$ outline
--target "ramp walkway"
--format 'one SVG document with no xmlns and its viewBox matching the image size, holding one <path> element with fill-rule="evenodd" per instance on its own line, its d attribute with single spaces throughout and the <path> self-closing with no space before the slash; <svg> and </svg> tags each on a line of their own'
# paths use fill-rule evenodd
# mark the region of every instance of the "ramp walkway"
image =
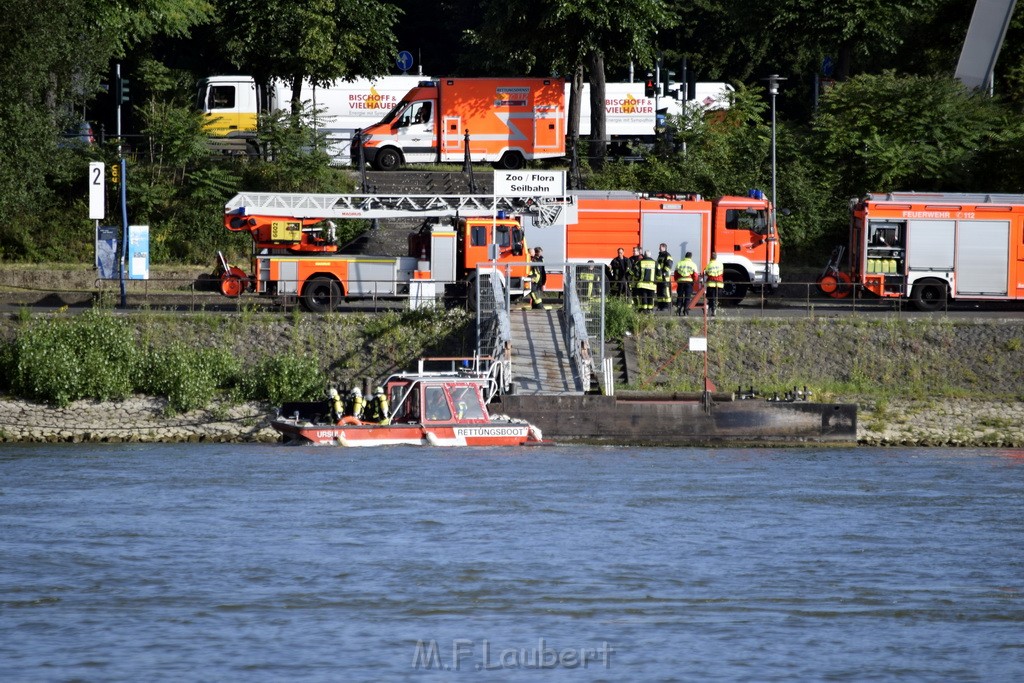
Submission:
<svg viewBox="0 0 1024 683">
<path fill-rule="evenodd" d="M 584 392 L 584 385 L 574 370 L 570 355 L 566 352 L 561 310 L 511 311 L 512 337 L 515 341 L 512 359 L 511 377 L 519 394 L 577 394 Z"/>
</svg>

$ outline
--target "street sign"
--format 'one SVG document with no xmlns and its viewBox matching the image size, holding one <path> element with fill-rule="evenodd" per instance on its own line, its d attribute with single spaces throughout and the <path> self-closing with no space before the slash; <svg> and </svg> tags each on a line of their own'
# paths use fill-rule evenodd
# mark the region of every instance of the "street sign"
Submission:
<svg viewBox="0 0 1024 683">
<path fill-rule="evenodd" d="M 561 196 L 565 194 L 565 171 L 545 171 L 523 170 L 512 171 L 494 170 L 494 196 Z"/>
<path fill-rule="evenodd" d="M 400 51 L 396 60 L 396 64 L 399 69 L 403 71 L 407 71 L 412 68 L 414 62 L 412 54 L 407 51 Z"/>
<path fill-rule="evenodd" d="M 102 220 L 105 216 L 105 164 L 102 162 L 90 162 L 88 172 L 89 194 L 89 213 L 88 218 L 94 220 Z"/>
</svg>

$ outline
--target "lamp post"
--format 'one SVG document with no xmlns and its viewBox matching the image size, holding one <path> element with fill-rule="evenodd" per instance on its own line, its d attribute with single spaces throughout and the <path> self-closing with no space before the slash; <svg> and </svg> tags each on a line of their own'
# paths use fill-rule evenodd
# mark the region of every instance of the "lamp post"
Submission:
<svg viewBox="0 0 1024 683">
<path fill-rule="evenodd" d="M 771 171 L 772 175 L 771 186 L 771 197 L 772 207 L 769 217 L 769 230 L 774 230 L 776 226 L 777 212 L 777 174 L 776 151 L 776 97 L 779 91 L 779 83 L 788 79 L 775 74 L 761 80 L 768 80 L 768 87 L 771 98 Z M 768 284 L 770 261 L 770 250 L 766 250 L 765 284 Z"/>
</svg>

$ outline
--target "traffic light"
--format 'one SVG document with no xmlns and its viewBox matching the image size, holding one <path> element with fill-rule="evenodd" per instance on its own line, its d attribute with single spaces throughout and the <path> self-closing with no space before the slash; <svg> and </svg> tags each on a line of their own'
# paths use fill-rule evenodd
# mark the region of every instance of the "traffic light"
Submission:
<svg viewBox="0 0 1024 683">
<path fill-rule="evenodd" d="M 655 83 L 653 75 L 654 74 L 648 73 L 645 82 L 645 97 L 650 98 L 654 98 L 656 93 L 655 87 Z"/>
<path fill-rule="evenodd" d="M 128 102 L 130 93 L 129 88 L 130 80 L 119 75 L 115 77 L 115 103 L 120 104 L 124 104 Z"/>
<path fill-rule="evenodd" d="M 120 180 L 120 163 L 115 163 L 110 166 L 111 183 L 115 185 L 119 184 Z"/>
</svg>

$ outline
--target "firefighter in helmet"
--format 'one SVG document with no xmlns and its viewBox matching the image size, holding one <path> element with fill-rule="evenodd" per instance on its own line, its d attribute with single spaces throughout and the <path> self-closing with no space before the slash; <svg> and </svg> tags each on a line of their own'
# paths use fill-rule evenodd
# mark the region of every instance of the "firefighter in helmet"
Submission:
<svg viewBox="0 0 1024 683">
<path fill-rule="evenodd" d="M 328 401 L 328 409 L 331 423 L 337 423 L 344 415 L 344 408 L 342 399 L 338 391 L 334 386 L 330 386 L 327 391 Z"/>
<path fill-rule="evenodd" d="M 346 410 L 346 415 L 361 420 L 364 412 L 365 404 L 360 387 L 354 387 L 349 395 Z"/>
<path fill-rule="evenodd" d="M 367 404 L 365 413 L 367 421 L 374 422 L 384 425 L 390 424 L 389 415 L 389 403 L 383 387 L 379 386 L 375 388 L 374 396 L 370 398 Z"/>
</svg>

